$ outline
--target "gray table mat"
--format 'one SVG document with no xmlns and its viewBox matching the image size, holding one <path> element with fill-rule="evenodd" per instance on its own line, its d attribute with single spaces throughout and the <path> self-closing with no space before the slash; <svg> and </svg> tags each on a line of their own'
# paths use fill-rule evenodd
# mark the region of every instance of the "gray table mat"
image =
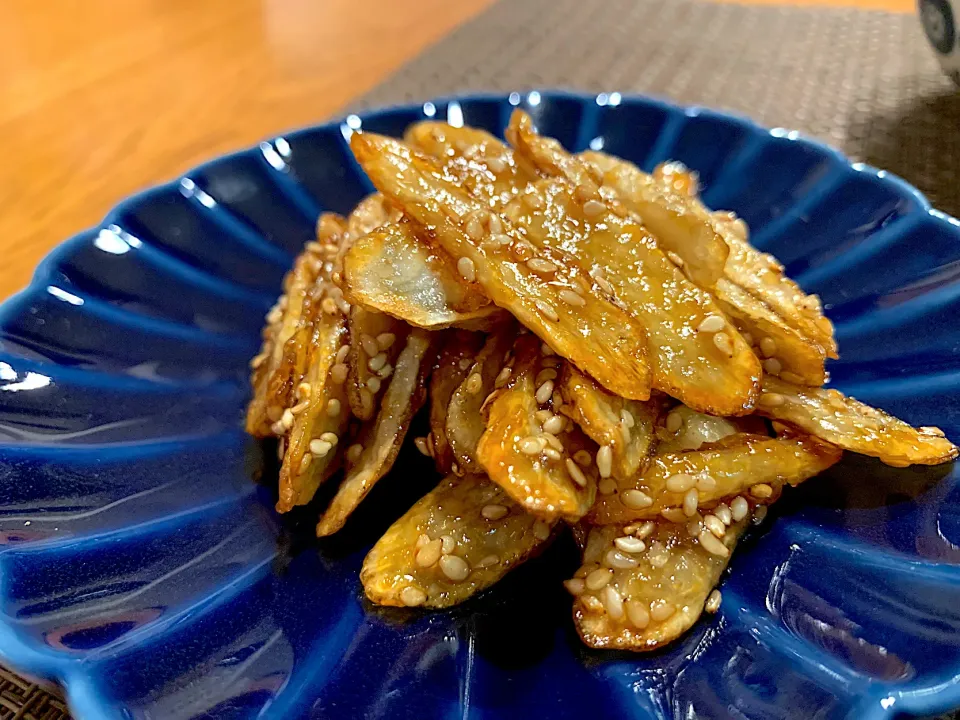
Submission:
<svg viewBox="0 0 960 720">
<path fill-rule="evenodd" d="M 960 92 L 940 70 L 916 16 L 845 8 L 754 6 L 686 0 L 503 0 L 455 31 L 350 105 L 350 111 L 464 92 L 490 90 L 507 91 L 558 87 L 594 91 L 635 92 L 665 97 L 684 104 L 697 104 L 746 114 L 765 126 L 796 129 L 834 145 L 855 159 L 894 172 L 919 187 L 939 209 L 960 217 L 960 187 L 956 182 L 960 151 Z M 960 720 L 960 712 L 943 716 L 942 720 Z"/>
<path fill-rule="evenodd" d="M 456 30 L 351 105 L 351 109 L 425 99 L 454 92 L 559 87 L 596 91 L 640 92 L 669 98 L 679 102 L 732 110 L 749 116 L 766 126 L 796 129 L 834 144 L 853 158 L 894 172 L 916 185 L 942 210 L 960 216 L 960 186 L 956 183 L 960 151 L 960 94 L 939 69 L 916 16 L 845 8 L 753 6 L 682 0 L 503 0 Z"/>
</svg>

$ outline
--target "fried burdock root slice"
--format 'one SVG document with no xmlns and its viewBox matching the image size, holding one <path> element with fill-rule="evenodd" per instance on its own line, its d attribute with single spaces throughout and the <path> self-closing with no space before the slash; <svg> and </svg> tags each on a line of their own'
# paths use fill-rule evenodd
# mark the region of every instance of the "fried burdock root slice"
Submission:
<svg viewBox="0 0 960 720">
<path fill-rule="evenodd" d="M 757 413 L 790 425 L 846 450 L 879 458 L 882 462 L 895 467 L 905 467 L 913 464 L 936 465 L 957 458 L 958 448 L 946 438 L 941 430 L 935 427 L 916 428 L 882 411 L 846 396 L 834 389 L 797 387 L 778 378 L 767 376 L 764 381 L 764 389 L 757 407 Z"/>
<path fill-rule="evenodd" d="M 378 398 L 392 374 L 396 359 L 403 346 L 410 327 L 404 322 L 386 314 L 357 305 L 352 305 L 349 315 L 349 348 L 346 358 L 337 358 L 342 362 L 346 362 L 348 369 L 347 389 L 351 409 L 355 417 L 364 421 L 372 419 L 376 412 Z"/>
<path fill-rule="evenodd" d="M 611 461 L 609 468 L 605 465 L 600 471 L 601 477 L 609 477 L 611 473 L 618 478 L 627 479 L 639 472 L 645 465 L 653 449 L 655 441 L 654 430 L 662 405 L 659 399 L 642 402 L 623 399 L 611 394 L 602 388 L 593 380 L 568 364 L 564 365 L 559 386 L 564 401 L 562 412 L 576 423 L 584 433 L 600 446 L 602 455 L 609 453 Z"/>
<path fill-rule="evenodd" d="M 589 517 L 591 523 L 601 525 L 623 523 L 656 518 L 665 511 L 693 518 L 702 508 L 711 508 L 724 499 L 745 493 L 758 500 L 770 499 L 785 484 L 796 485 L 822 472 L 840 460 L 843 451 L 816 438 L 804 436 L 770 438 L 762 435 L 739 434 L 730 436 L 696 451 L 655 454 L 644 472 L 627 483 L 619 482 L 614 492 L 600 495 Z"/>
<path fill-rule="evenodd" d="M 458 604 L 497 582 L 508 572 L 532 556 L 545 546 L 552 534 L 552 525 L 525 512 L 507 496 L 501 488 L 482 475 L 450 475 L 395 522 L 377 542 L 365 558 L 360 576 L 367 597 L 375 603 L 389 606 L 443 608 Z"/>
<path fill-rule="evenodd" d="M 483 334 L 460 330 L 446 333 L 435 368 L 431 375 L 429 390 L 430 407 L 429 422 L 432 433 L 426 438 L 416 438 L 416 444 L 421 453 L 432 457 L 439 472 L 445 475 L 450 473 L 454 460 L 454 454 L 447 437 L 447 427 L 448 409 L 453 394 L 470 373 L 476 357 L 483 346 L 485 339 Z"/>
<path fill-rule="evenodd" d="M 718 520 L 712 526 L 717 535 L 704 527 L 693 537 L 686 524 L 677 524 L 661 519 L 625 527 L 620 525 L 589 528 L 583 555 L 583 564 L 565 585 L 574 596 L 573 616 L 577 630 L 586 645 L 594 648 L 645 651 L 653 650 L 678 638 L 695 623 L 704 609 L 714 613 L 719 606 L 719 594 L 714 595 L 714 590 L 747 523 L 746 517 L 736 522 L 728 517 L 728 524 Z"/>
<path fill-rule="evenodd" d="M 655 432 L 657 439 L 656 450 L 660 454 L 698 450 L 705 445 L 719 442 L 727 437 L 741 433 L 770 436 L 765 420 L 757 416 L 744 416 L 733 418 L 722 418 L 697 412 L 683 405 L 677 405 L 661 416 Z"/>
<path fill-rule="evenodd" d="M 491 479 L 528 512 L 549 521 L 561 518 L 575 522 L 590 509 L 596 496 L 597 468 L 591 461 L 597 446 L 585 436 L 575 424 L 557 413 L 563 400 L 555 389 L 557 375 L 552 354 L 546 357 L 541 356 L 539 340 L 528 334 L 518 338 L 509 378 L 504 386 L 495 391 L 488 404 L 486 428 L 477 446 L 477 458 Z"/>
<path fill-rule="evenodd" d="M 451 396 L 447 414 L 446 434 L 460 472 L 480 473 L 484 471 L 477 457 L 477 447 L 486 425 L 481 409 L 503 371 L 506 357 L 516 341 L 518 327 L 511 320 L 489 335 L 482 349 L 476 356 L 467 375 Z"/>
<path fill-rule="evenodd" d="M 568 254 L 545 245 L 538 247 L 522 237 L 505 216 L 489 212 L 482 202 L 445 177 L 435 161 L 395 140 L 370 133 L 355 133 L 351 139 L 352 151 L 375 185 L 420 225 L 431 229 L 433 240 L 457 260 L 457 266 L 464 278 L 476 280 L 495 303 L 506 309 L 559 353 L 619 396 L 642 400 L 649 398 L 650 374 L 646 358 L 646 337 L 642 325 L 603 295 Z"/>
<path fill-rule="evenodd" d="M 432 329 L 440 329 L 453 326 L 471 329 L 484 329 L 495 323 L 504 313 L 492 303 L 477 283 L 464 281 L 455 263 L 444 250 L 432 247 L 418 238 L 411 222 L 402 221 L 378 229 L 353 241 L 343 260 L 343 272 L 345 295 L 350 302 L 399 318 L 414 326 Z"/>
<path fill-rule="evenodd" d="M 318 226 L 318 243 L 309 243 L 285 278 L 283 285 L 284 293 L 268 314 L 262 350 L 251 362 L 253 394 L 246 417 L 246 431 L 255 437 L 265 437 L 276 434 L 274 426 L 281 418 L 283 410 L 291 406 L 296 388 L 306 375 L 308 366 L 308 353 L 315 319 L 321 308 L 308 308 L 311 300 L 321 301 L 312 290 L 322 274 L 330 280 L 323 267 L 324 262 L 337 252 L 346 232 L 346 219 L 332 214 L 324 214 Z M 335 296 L 340 291 L 330 288 Z"/>
<path fill-rule="evenodd" d="M 722 277 L 729 249 L 710 221 L 697 212 L 688 201 L 689 192 L 679 192 L 674 181 L 658 181 L 627 161 L 597 152 L 589 151 L 581 154 L 581 159 L 602 174 L 602 186 L 613 192 L 615 198 L 628 210 L 640 218 L 645 226 L 656 236 L 661 249 L 674 253 L 682 262 L 681 267 L 691 281 L 704 288 L 712 288 L 715 282 Z M 682 186 L 689 191 L 689 183 Z"/>
<path fill-rule="evenodd" d="M 339 530 L 376 482 L 391 469 L 409 428 L 410 422 L 425 400 L 427 377 L 432 367 L 438 335 L 421 329 L 413 329 L 407 337 L 405 345 L 398 357 L 394 371 L 383 397 L 375 420 L 362 429 L 357 441 L 361 448 L 359 455 L 350 465 L 337 493 L 322 516 L 317 527 L 317 536 L 328 536 Z"/>
</svg>

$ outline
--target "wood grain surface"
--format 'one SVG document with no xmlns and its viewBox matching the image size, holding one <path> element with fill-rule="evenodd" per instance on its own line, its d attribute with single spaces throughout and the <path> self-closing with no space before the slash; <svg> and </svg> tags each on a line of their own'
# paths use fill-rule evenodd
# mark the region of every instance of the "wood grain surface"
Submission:
<svg viewBox="0 0 960 720">
<path fill-rule="evenodd" d="M 129 193 L 172 177 L 203 160 L 291 128 L 321 120 L 387 76 L 396 67 L 492 2 L 486 0 L 63 0 L 0 0 L 0 299 L 24 286 L 39 259 L 64 238 L 99 221 L 110 207 Z M 910 0 L 841 0 L 842 4 L 912 12 Z M 837 0 L 801 0 L 823 4 Z"/>
</svg>

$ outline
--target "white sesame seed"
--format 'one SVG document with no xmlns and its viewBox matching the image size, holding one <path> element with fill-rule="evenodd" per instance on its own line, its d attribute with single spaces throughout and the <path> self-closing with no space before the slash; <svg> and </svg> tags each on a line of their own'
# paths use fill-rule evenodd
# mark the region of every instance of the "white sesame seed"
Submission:
<svg viewBox="0 0 960 720">
<path fill-rule="evenodd" d="M 444 555 L 439 559 L 439 563 L 441 570 L 446 577 L 455 582 L 460 582 L 466 579 L 470 573 L 470 568 L 466 561 L 458 556 L 450 554 L 451 555 Z"/>
<path fill-rule="evenodd" d="M 592 463 L 593 459 L 589 451 L 581 449 L 577 451 L 574 455 L 574 459 L 579 466 L 584 467 L 589 467 Z"/>
<path fill-rule="evenodd" d="M 665 254 L 671 262 L 675 265 L 679 267 L 684 267 L 684 262 L 683 258 L 676 253 L 668 250 Z"/>
<path fill-rule="evenodd" d="M 762 505 L 755 508 L 754 513 L 752 520 L 754 524 L 759 524 L 765 519 L 768 510 L 767 506 Z"/>
<path fill-rule="evenodd" d="M 441 543 L 441 548 L 442 554 L 447 555 L 451 554 L 455 550 L 456 546 L 456 540 L 452 536 L 448 535 L 442 535 L 440 539 Z"/>
<path fill-rule="evenodd" d="M 669 412 L 666 418 L 665 427 L 669 432 L 676 433 L 681 427 L 683 423 L 683 419 L 681 414 L 677 412 Z"/>
<path fill-rule="evenodd" d="M 418 437 L 414 439 L 415 445 L 420 453 L 424 455 L 429 457 L 430 455 L 427 445 L 425 437 Z"/>
<path fill-rule="evenodd" d="M 347 301 L 342 298 L 336 300 L 337 307 L 344 314 L 348 314 L 351 309 L 351 305 Z"/>
<path fill-rule="evenodd" d="M 332 432 L 323 432 L 319 437 L 320 440 L 325 441 L 331 444 L 331 446 L 336 446 L 339 440 L 338 436 Z"/>
<path fill-rule="evenodd" d="M 343 384 L 346 380 L 348 372 L 348 369 L 346 365 L 342 363 L 338 363 L 333 365 L 330 371 L 330 377 L 334 384 Z"/>
<path fill-rule="evenodd" d="M 500 558 L 497 554 L 493 554 L 483 557 L 475 566 L 479 568 L 484 568 L 491 567 L 500 563 Z M 582 580 L 578 582 L 582 584 Z"/>
<path fill-rule="evenodd" d="M 715 537 L 722 538 L 726 532 L 726 526 L 720 518 L 713 514 L 709 514 L 704 517 L 703 524 Z"/>
<path fill-rule="evenodd" d="M 499 217 L 495 214 L 492 213 L 487 216 L 487 222 L 489 230 L 491 234 L 499 234 L 503 232 L 502 224 Z"/>
<path fill-rule="evenodd" d="M 552 395 L 554 387 L 554 382 L 551 380 L 547 380 L 540 385 L 537 390 L 535 396 L 538 403 L 542 405 L 550 399 Z"/>
<path fill-rule="evenodd" d="M 482 244 L 486 248 L 496 249 L 510 246 L 512 244 L 512 240 L 508 235 L 498 233 L 490 235 Z"/>
<path fill-rule="evenodd" d="M 335 398 L 331 398 L 328 402 L 326 408 L 327 415 L 330 417 L 336 417 L 340 415 L 341 409 L 341 403 L 339 399 Z"/>
<path fill-rule="evenodd" d="M 608 568 L 599 568 L 589 573 L 585 579 L 585 584 L 588 589 L 595 591 L 601 589 L 609 583 L 614 573 Z"/>
<path fill-rule="evenodd" d="M 400 593 L 400 599 L 403 604 L 408 607 L 415 607 L 423 604 L 427 598 L 426 594 L 422 591 L 412 586 L 406 586 Z"/>
<path fill-rule="evenodd" d="M 377 370 L 377 376 L 383 380 L 389 378 L 393 374 L 394 368 L 390 363 L 386 363 L 378 372 Z"/>
<path fill-rule="evenodd" d="M 553 350 L 546 342 L 541 343 L 540 352 L 542 358 L 551 357 L 555 356 L 556 354 Z"/>
<path fill-rule="evenodd" d="M 471 215 L 466 221 L 465 230 L 469 237 L 474 240 L 480 240 L 484 234 L 484 230 L 480 222 L 475 215 Z"/>
<path fill-rule="evenodd" d="M 508 514 L 509 510 L 505 506 L 497 504 L 490 504 L 484 506 L 481 511 L 481 514 L 485 519 L 493 521 L 500 520 Z"/>
<path fill-rule="evenodd" d="M 512 373 L 512 369 L 508 367 L 504 367 L 500 372 L 497 377 L 495 381 L 495 386 L 499 387 L 506 383 L 509 379 Z"/>
<path fill-rule="evenodd" d="M 373 413 L 375 401 L 372 392 L 366 387 L 361 387 L 359 391 L 360 401 L 362 409 L 362 414 L 369 416 Z"/>
<path fill-rule="evenodd" d="M 482 388 L 482 376 L 478 373 L 474 372 L 469 376 L 465 382 L 465 389 L 470 394 L 478 394 Z"/>
<path fill-rule="evenodd" d="M 609 478 L 602 478 L 598 484 L 598 490 L 603 495 L 610 495 L 616 492 L 617 488 L 617 484 L 612 478 L 608 477 Z"/>
<path fill-rule="evenodd" d="M 617 548 L 623 552 L 628 553 L 638 553 L 643 552 L 646 548 L 646 544 L 640 539 L 630 536 L 615 538 L 614 542 Z"/>
<path fill-rule="evenodd" d="M 592 198 L 597 192 L 587 184 L 578 184 L 574 190 L 574 197 L 581 202 L 585 202 Z"/>
<path fill-rule="evenodd" d="M 749 346 L 753 346 L 754 340 L 753 335 L 748 332 L 741 332 L 741 335 L 745 343 Z"/>
<path fill-rule="evenodd" d="M 345 361 L 350 349 L 350 346 L 345 344 L 340 347 L 337 352 L 335 362 L 342 363 Z"/>
<path fill-rule="evenodd" d="M 553 380 L 557 378 L 558 374 L 556 369 L 551 367 L 545 367 L 538 372 L 535 381 L 535 385 L 539 386 L 540 385 L 547 380 Z"/>
<path fill-rule="evenodd" d="M 379 349 L 376 339 L 368 334 L 363 334 L 360 339 L 361 346 L 364 352 L 368 357 L 372 357 L 378 355 Z"/>
<path fill-rule="evenodd" d="M 259 368 L 267 358 L 267 353 L 260 353 L 253 358 L 250 362 L 250 368 L 255 369 Z"/>
<path fill-rule="evenodd" d="M 535 305 L 542 315 L 555 322 L 559 320 L 559 316 L 554 308 L 546 302 L 540 300 L 536 300 Z"/>
<path fill-rule="evenodd" d="M 670 618 L 675 613 L 676 609 L 674 605 L 662 599 L 659 599 L 652 602 L 650 606 L 650 617 L 655 622 L 662 622 Z"/>
<path fill-rule="evenodd" d="M 552 435 L 556 435 L 564 429 L 564 420 L 561 416 L 553 415 L 543 423 L 543 431 Z"/>
<path fill-rule="evenodd" d="M 633 626 L 640 630 L 644 630 L 649 625 L 650 619 L 650 614 L 646 607 L 640 602 L 636 600 L 630 600 L 625 603 L 625 609 L 627 618 Z"/>
<path fill-rule="evenodd" d="M 719 350 L 729 357 L 732 357 L 734 353 L 733 343 L 729 335 L 724 332 L 718 332 L 713 335 L 713 343 Z"/>
<path fill-rule="evenodd" d="M 285 409 L 282 414 L 281 418 L 280 423 L 285 430 L 289 430 L 293 425 L 295 421 L 294 415 L 290 409 Z"/>
<path fill-rule="evenodd" d="M 627 408 L 623 408 L 620 412 L 620 421 L 627 427 L 632 429 L 635 425 L 635 420 L 633 416 Z"/>
<path fill-rule="evenodd" d="M 612 284 L 605 278 L 601 276 L 595 276 L 594 279 L 598 286 L 606 293 L 610 295 L 614 294 L 615 290 Z"/>
<path fill-rule="evenodd" d="M 607 207 L 603 202 L 591 199 L 585 202 L 583 206 L 583 212 L 588 217 L 596 217 L 606 212 Z"/>
<path fill-rule="evenodd" d="M 777 358 L 771 357 L 764 360 L 763 365 L 764 371 L 772 375 L 779 375 L 782 370 L 782 364 Z"/>
<path fill-rule="evenodd" d="M 682 508 L 672 507 L 661 510 L 660 515 L 669 522 L 677 524 L 682 524 L 686 522 L 688 517 L 684 512 Z"/>
<path fill-rule="evenodd" d="M 534 418 L 542 424 L 551 418 L 554 417 L 554 413 L 549 409 L 541 409 L 534 412 Z"/>
<path fill-rule="evenodd" d="M 714 614 L 719 610 L 722 600 L 722 596 L 720 590 L 714 589 L 708 597 L 705 603 L 704 610 L 709 613 Z"/>
<path fill-rule="evenodd" d="M 796 385 L 800 385 L 804 384 L 804 379 L 799 375 L 790 371 L 782 370 L 779 375 L 782 380 L 788 383 Z M 827 372 L 826 375 L 830 375 Z"/>
<path fill-rule="evenodd" d="M 330 443 L 323 440 L 315 439 L 310 442 L 309 447 L 311 453 L 320 458 L 325 457 L 334 446 Z"/>
<path fill-rule="evenodd" d="M 669 552 L 664 544 L 657 540 L 650 543 L 650 548 L 647 554 L 647 559 L 650 563 L 652 567 L 657 568 L 663 567 L 669 560 Z"/>
<path fill-rule="evenodd" d="M 683 512 L 687 517 L 691 517 L 696 514 L 699 503 L 699 493 L 695 488 L 691 488 L 685 493 L 683 501 Z"/>
<path fill-rule="evenodd" d="M 507 165 L 504 160 L 498 157 L 490 157 L 485 159 L 486 165 L 492 172 L 497 173 L 503 172 L 506 169 Z"/>
<path fill-rule="evenodd" d="M 532 209 L 542 209 L 545 203 L 542 197 L 534 190 L 532 190 L 524 195 L 524 200 Z"/>
<path fill-rule="evenodd" d="M 550 537 L 550 526 L 542 520 L 538 520 L 533 527 L 533 535 L 539 540 L 543 541 Z"/>
<path fill-rule="evenodd" d="M 359 458 L 363 450 L 363 446 L 360 444 L 353 444 L 347 449 L 346 456 L 347 460 L 351 463 L 355 463 Z"/>
<path fill-rule="evenodd" d="M 525 263 L 533 271 L 540 273 L 548 274 L 553 273 L 557 270 L 557 266 L 553 263 L 542 258 L 532 258 Z"/>
<path fill-rule="evenodd" d="M 611 567 L 619 569 L 628 569 L 637 566 L 637 559 L 623 553 L 615 548 L 611 548 L 604 554 L 604 564 Z"/>
<path fill-rule="evenodd" d="M 434 565 L 440 560 L 441 554 L 441 542 L 438 538 L 429 542 L 419 549 L 416 554 L 415 559 L 416 564 L 421 567 L 430 567 Z"/>
<path fill-rule="evenodd" d="M 726 504 L 722 503 L 714 509 L 714 514 L 727 526 L 732 523 L 732 514 L 730 508 Z"/>
<path fill-rule="evenodd" d="M 777 343 L 772 337 L 763 337 L 760 342 L 760 347 L 762 354 L 766 357 L 770 357 L 776 354 L 777 350 Z"/>
<path fill-rule="evenodd" d="M 384 351 L 390 348 L 394 344 L 396 337 L 394 333 L 385 332 L 377 335 L 376 340 L 379 350 Z"/>
<path fill-rule="evenodd" d="M 538 437 L 533 436 L 529 436 L 520 440 L 518 444 L 518 448 L 521 453 L 527 455 L 538 455 L 543 449 L 545 447 L 546 441 Z"/>
<path fill-rule="evenodd" d="M 586 304 L 586 300 L 579 294 L 569 289 L 564 288 L 559 291 L 558 296 L 564 303 L 577 307 L 584 307 Z"/>
<path fill-rule="evenodd" d="M 429 535 L 421 533 L 418 537 L 415 546 L 418 549 L 422 547 L 431 541 Z"/>
<path fill-rule="evenodd" d="M 771 408 L 782 406 L 785 402 L 784 396 L 780 394 L 771 392 L 762 392 L 758 400 L 758 404 L 764 407 Z"/>
<path fill-rule="evenodd" d="M 621 500 L 622 503 L 629 508 L 638 510 L 650 507 L 654 501 L 649 495 L 637 489 L 630 489 L 621 494 Z"/>
<path fill-rule="evenodd" d="M 749 514 L 749 505 L 745 498 L 738 496 L 730 502 L 731 515 L 734 521 L 738 522 L 744 519 Z"/>
<path fill-rule="evenodd" d="M 708 493 L 715 491 L 717 486 L 717 481 L 710 475 L 705 473 L 701 473 L 697 475 L 696 486 L 699 492 Z"/>
<path fill-rule="evenodd" d="M 313 457 L 309 451 L 303 455 L 301 459 L 299 470 L 300 473 L 306 472 L 308 468 L 311 463 Z"/>
<path fill-rule="evenodd" d="M 382 352 L 370 358 L 367 364 L 370 371 L 376 372 L 383 368 L 387 361 L 387 357 L 386 354 Z"/>
<path fill-rule="evenodd" d="M 598 613 L 604 612 L 603 604 L 600 601 L 596 596 L 589 594 L 584 594 L 579 597 L 580 602 L 584 605 L 585 609 L 591 612 Z"/>
<path fill-rule="evenodd" d="M 668 477 L 665 484 L 668 491 L 680 493 L 685 492 L 692 488 L 696 485 L 696 479 L 691 475 L 684 473 L 679 473 Z"/>
<path fill-rule="evenodd" d="M 718 332 L 724 328 L 727 323 L 723 317 L 716 315 L 710 315 L 705 317 L 696 330 L 703 332 Z"/>
<path fill-rule="evenodd" d="M 572 595 L 577 596 L 583 593 L 585 589 L 585 583 L 583 579 L 578 578 L 575 578 L 564 581 L 564 586 Z"/>
<path fill-rule="evenodd" d="M 521 240 L 513 245 L 513 254 L 518 261 L 525 261 L 537 256 L 537 249 L 527 241 Z"/>
<path fill-rule="evenodd" d="M 615 620 L 621 620 L 624 616 L 624 609 L 622 596 L 612 585 L 608 585 L 602 590 L 603 605 L 608 615 Z"/>
<path fill-rule="evenodd" d="M 699 544 L 708 552 L 719 557 L 728 557 L 730 552 L 724 543 L 707 530 L 703 530 L 698 537 Z"/>
<path fill-rule="evenodd" d="M 297 399 L 304 400 L 310 396 L 312 388 L 311 383 L 307 382 L 301 382 L 297 387 L 296 392 Z"/>
<path fill-rule="evenodd" d="M 612 450 L 609 445 L 605 445 L 600 447 L 596 454 L 596 461 L 599 472 L 601 478 L 609 478 L 612 473 Z"/>
<path fill-rule="evenodd" d="M 335 315 L 338 311 L 338 307 L 336 301 L 331 297 L 325 297 L 321 302 L 321 308 L 325 314 Z"/>
<path fill-rule="evenodd" d="M 587 479 L 586 477 L 580 468 L 571 458 L 566 458 L 565 465 L 568 472 L 573 480 L 581 487 L 587 487 Z"/>
<path fill-rule="evenodd" d="M 634 534 L 638 539 L 644 539 L 650 536 L 656 528 L 654 521 L 646 521 L 636 531 Z"/>
<path fill-rule="evenodd" d="M 468 257 L 462 257 L 458 259 L 457 264 L 458 272 L 463 279 L 468 282 L 474 282 L 476 279 L 476 269 L 473 260 Z"/>
<path fill-rule="evenodd" d="M 381 388 L 382 382 L 380 378 L 376 377 L 369 377 L 366 382 L 366 385 L 370 392 L 376 394 Z"/>
<path fill-rule="evenodd" d="M 773 494 L 773 489 L 769 484 L 761 483 L 762 484 L 757 484 L 750 487 L 749 491 L 752 496 L 761 499 L 765 499 L 770 498 Z"/>
</svg>

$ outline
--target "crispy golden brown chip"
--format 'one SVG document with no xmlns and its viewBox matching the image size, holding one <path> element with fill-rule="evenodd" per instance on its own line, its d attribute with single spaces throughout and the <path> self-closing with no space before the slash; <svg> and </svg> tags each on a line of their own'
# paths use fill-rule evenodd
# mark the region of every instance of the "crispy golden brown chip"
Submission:
<svg viewBox="0 0 960 720">
<path fill-rule="evenodd" d="M 700 530 L 707 536 L 692 537 L 686 526 L 660 519 L 644 527 L 627 527 L 633 532 L 628 535 L 620 525 L 589 528 L 582 565 L 566 586 L 575 596 L 573 614 L 578 633 L 587 645 L 594 648 L 645 651 L 653 650 L 678 638 L 696 622 L 728 563 L 730 555 L 747 523 L 746 519 L 726 525 L 722 522 L 715 528 L 723 534 L 719 538 L 706 529 Z"/>
<path fill-rule="evenodd" d="M 596 495 L 597 468 L 594 463 L 578 462 L 578 455 L 589 458 L 596 453 L 596 446 L 571 422 L 557 413 L 560 398 L 554 399 L 556 375 L 551 356 L 543 358 L 540 352 L 540 341 L 528 334 L 517 339 L 511 373 L 506 385 L 495 391 L 488 407 L 487 427 L 477 445 L 477 458 L 489 477 L 506 491 L 508 495 L 529 512 L 550 521 L 560 517 L 575 522 L 590 509 Z"/>
<path fill-rule="evenodd" d="M 424 402 L 426 393 L 426 378 L 432 368 L 433 354 L 437 340 L 435 333 L 415 328 L 408 335 L 405 346 L 398 357 L 395 369 L 385 392 L 375 421 L 363 428 L 358 438 L 362 450 L 357 460 L 349 469 L 337 493 L 324 513 L 317 527 L 318 536 L 330 535 L 341 528 L 350 514 L 359 504 L 376 482 L 391 469 L 408 430 L 411 419 Z"/>
<path fill-rule="evenodd" d="M 410 328 L 406 323 L 383 313 L 355 305 L 349 311 L 349 350 L 346 358 L 337 358 L 347 364 L 349 373 L 347 387 L 351 410 L 359 420 L 371 420 L 375 415 L 380 393 L 393 372 L 393 365 L 403 345 Z"/>
<path fill-rule="evenodd" d="M 354 241 L 383 226 L 398 222 L 401 216 L 400 211 L 389 203 L 384 196 L 378 193 L 373 193 L 360 201 L 357 206 L 347 219 L 347 229 L 349 237 Z"/>
<path fill-rule="evenodd" d="M 653 180 L 662 184 L 672 191 L 686 197 L 697 198 L 699 191 L 699 181 L 697 173 L 688 169 L 684 164 L 676 161 L 667 161 L 659 164 L 652 173 Z"/>
<path fill-rule="evenodd" d="M 862 454 L 877 457 L 889 466 L 904 467 L 913 464 L 933 465 L 957 458 L 958 450 L 937 427 L 915 428 L 888 414 L 844 395 L 835 389 L 808 388 L 796 386 L 774 377 L 764 379 L 764 390 L 756 411 L 767 417 L 787 423 L 843 449 Z"/>
<path fill-rule="evenodd" d="M 458 269 L 475 278 L 494 302 L 505 308 L 558 352 L 616 394 L 633 399 L 646 399 L 649 395 L 649 368 L 646 362 L 646 340 L 642 325 L 601 294 L 567 253 L 548 247 L 536 247 L 524 240 L 506 217 L 488 212 L 484 204 L 445 178 L 433 160 L 392 139 L 368 133 L 354 133 L 350 144 L 358 160 L 374 183 L 423 227 L 429 227 L 438 243 L 457 260 Z"/>
<path fill-rule="evenodd" d="M 308 354 L 315 318 L 321 311 L 320 306 L 310 307 L 311 299 L 322 300 L 312 291 L 321 275 L 329 279 L 329 274 L 323 270 L 323 260 L 335 253 L 344 236 L 346 225 L 344 218 L 325 212 L 318 224 L 318 244 L 310 245 L 297 259 L 294 266 L 284 279 L 284 293 L 267 318 L 262 351 L 253 361 L 253 397 L 248 407 L 246 426 L 247 432 L 260 438 L 275 434 L 271 428 L 280 418 L 282 411 L 291 404 L 295 388 L 307 372 Z"/>
<path fill-rule="evenodd" d="M 493 584 L 544 546 L 551 536 L 552 525 L 523 511 L 498 486 L 482 475 L 451 476 L 419 501 L 388 529 L 366 556 L 360 575 L 367 597 L 380 605 L 440 608 L 458 604 Z"/>
<path fill-rule="evenodd" d="M 744 337 L 751 339 L 755 354 L 764 359 L 765 374 L 776 375 L 789 372 L 803 385 L 821 386 L 825 381 L 824 353 L 820 345 L 807 339 L 797 330 L 789 325 L 761 301 L 732 282 L 723 278 L 715 284 L 713 292 L 719 305 Z"/>
<path fill-rule="evenodd" d="M 628 483 L 618 482 L 614 493 L 599 496 L 589 518 L 594 524 L 615 524 L 655 518 L 663 511 L 672 508 L 684 508 L 691 492 L 696 503 L 688 515 L 694 515 L 698 507 L 711 507 L 721 500 L 749 491 L 753 497 L 764 499 L 769 488 L 771 495 L 784 484 L 795 485 L 820 473 L 839 461 L 842 451 L 813 437 L 774 438 L 745 434 L 725 438 L 713 446 L 705 446 L 697 451 L 656 454 L 643 474 Z M 766 486 L 762 490 L 750 489 L 761 485 Z"/>
<path fill-rule="evenodd" d="M 468 373 L 451 397 L 447 414 L 446 434 L 452 449 L 455 460 L 461 472 L 479 473 L 484 471 L 477 458 L 477 446 L 486 426 L 481 410 L 487 398 L 494 389 L 495 384 L 504 366 L 505 357 L 515 343 L 517 335 L 517 324 L 511 321 L 504 324 L 489 335 L 482 349 L 476 356 Z"/>
<path fill-rule="evenodd" d="M 562 412 L 576 422 L 585 433 L 600 446 L 609 446 L 612 459 L 612 471 L 615 476 L 626 480 L 642 469 L 652 451 L 655 439 L 654 429 L 662 404 L 659 400 L 652 399 L 644 402 L 628 400 L 610 394 L 590 378 L 566 363 L 562 372 L 560 388 L 564 402 Z"/>
<path fill-rule="evenodd" d="M 591 151 L 582 154 L 581 158 L 602 172 L 603 187 L 609 189 L 624 207 L 639 217 L 644 225 L 655 235 L 661 249 L 675 253 L 682 262 L 682 269 L 692 281 L 705 288 L 712 288 L 715 282 L 722 277 L 729 249 L 705 213 L 698 213 L 688 200 L 687 186 L 675 187 L 679 180 L 675 178 L 661 182 L 639 170 L 636 166 L 623 160 Z"/>
<path fill-rule="evenodd" d="M 451 471 L 454 455 L 447 438 L 446 427 L 450 400 L 456 390 L 468 375 L 476 357 L 483 345 L 485 337 L 481 334 L 465 331 L 452 331 L 445 336 L 436 367 L 431 375 L 429 388 L 430 410 L 429 420 L 432 436 L 428 445 L 425 439 L 424 446 L 432 454 L 438 470 L 445 475 Z"/>
<path fill-rule="evenodd" d="M 385 313 L 419 327 L 438 329 L 452 326 L 483 329 L 495 323 L 504 313 L 493 304 L 477 284 L 464 282 L 449 255 L 441 249 L 432 247 L 418 239 L 409 221 L 386 226 L 353 241 L 343 260 L 344 293 L 350 302 Z"/>
</svg>

